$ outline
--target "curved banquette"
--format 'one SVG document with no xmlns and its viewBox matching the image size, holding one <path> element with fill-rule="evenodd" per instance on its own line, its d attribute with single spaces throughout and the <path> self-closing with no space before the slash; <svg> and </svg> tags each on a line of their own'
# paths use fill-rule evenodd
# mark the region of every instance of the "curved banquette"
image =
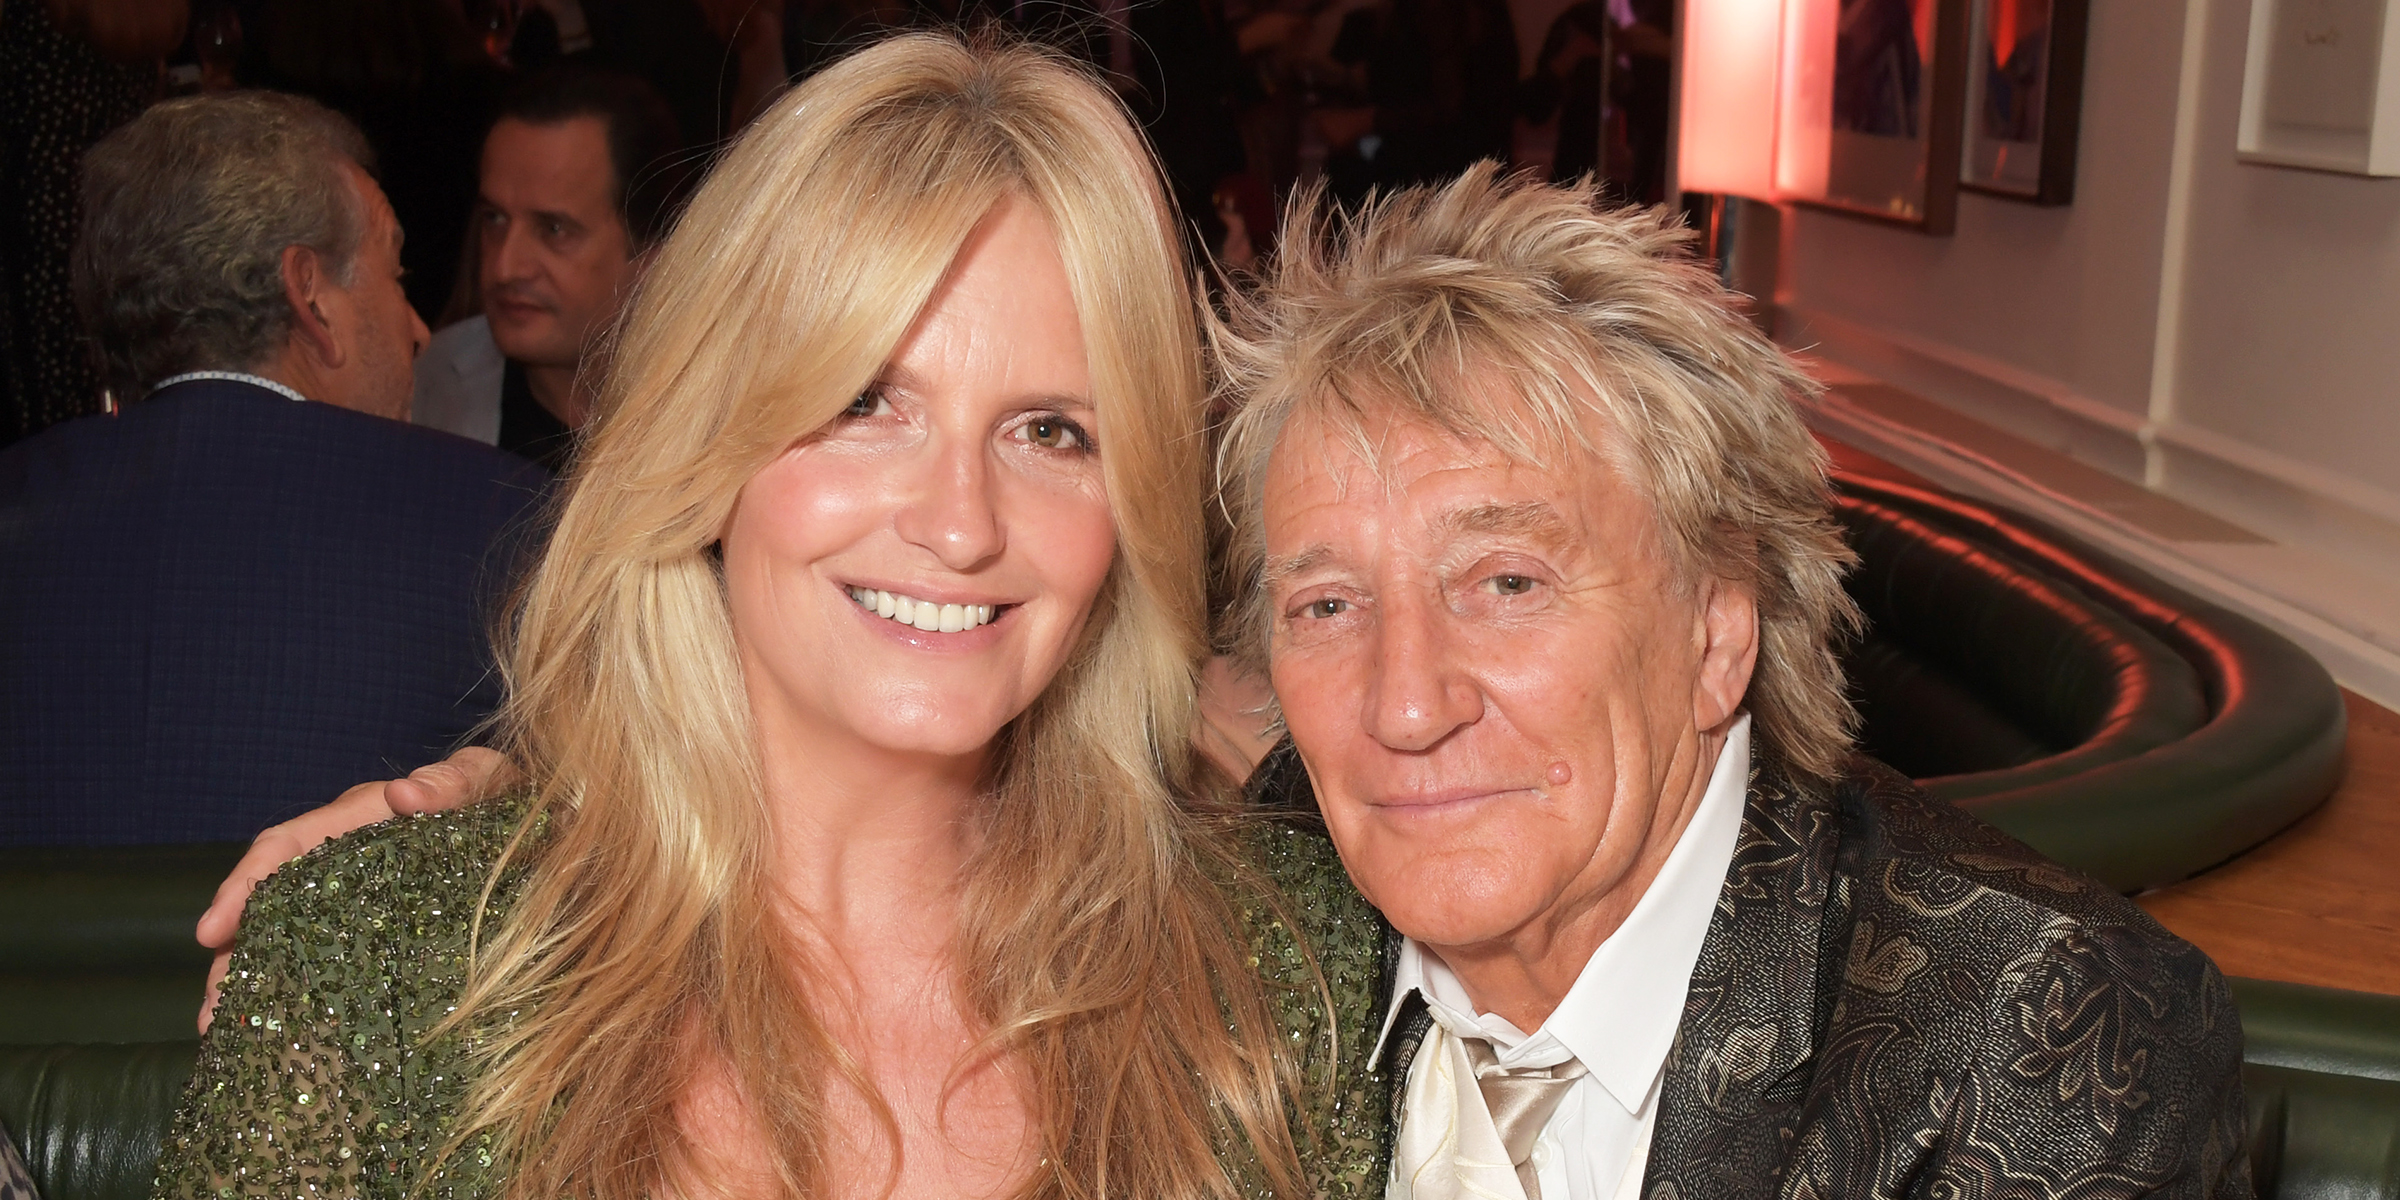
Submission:
<svg viewBox="0 0 2400 1200">
<path fill-rule="evenodd" d="M 1903 482 L 1847 473 L 1839 477 L 1839 514 L 1862 561 L 1848 583 L 1869 621 L 1849 660 L 1869 751 L 2046 852 L 2129 892 L 2186 877 L 2242 853 L 2320 803 L 2338 780 L 2345 717 L 2338 689 L 2314 660 L 2273 633 L 2018 515 Z M 160 1138 L 192 1065 L 191 1020 L 206 960 L 190 940 L 191 922 L 241 847 L 165 847 L 114 851 L 16 851 L 0 868 L 0 1122 L 17 1140 L 47 1200 L 113 1200 L 147 1195 Z M 2261 1197 L 2400 1197 L 2400 998 L 2234 979 L 2244 1023 L 2253 1164 Z"/>
<path fill-rule="evenodd" d="M 1869 623 L 1849 662 L 1868 752 L 2057 859 L 2129 892 L 2180 880 L 2250 849 L 2323 802 L 2339 781 L 2346 719 L 2340 692 L 2326 671 L 2299 647 L 2248 618 L 2189 594 L 2028 518 L 1908 483 L 1842 472 L 1836 509 L 1861 560 L 1847 582 Z"/>
</svg>

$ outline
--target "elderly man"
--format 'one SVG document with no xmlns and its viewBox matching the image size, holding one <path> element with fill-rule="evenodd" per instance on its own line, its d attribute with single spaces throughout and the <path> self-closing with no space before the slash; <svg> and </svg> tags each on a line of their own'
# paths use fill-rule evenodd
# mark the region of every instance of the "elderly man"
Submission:
<svg viewBox="0 0 2400 1200">
<path fill-rule="evenodd" d="M 1500 182 L 1483 171 L 1383 202 L 1336 240 L 1299 236 L 1229 346 L 1228 375 L 1244 400 L 1223 450 L 1240 567 L 1256 584 L 1237 623 L 1246 657 L 1269 676 L 1292 738 L 1253 786 L 1320 811 L 1354 883 L 1397 931 L 1375 1063 L 1394 1091 L 1393 1196 L 1651 1197 L 2248 1195 L 2237 1020 L 2213 964 L 2119 897 L 1849 754 L 1851 721 L 1833 643 L 1855 616 L 1837 581 L 1848 556 L 1830 519 L 1822 461 L 1789 401 L 1811 385 L 1737 316 L 1660 216 L 1596 214 L 1585 191 Z"/>
<path fill-rule="evenodd" d="M 264 92 L 169 100 L 109 136 L 86 155 L 74 293 L 117 411 L 57 425 L 0 452 L 0 844 L 243 840 L 354 778 L 444 751 L 488 716 L 499 700 L 484 644 L 485 555 L 536 497 L 546 477 L 518 459 L 408 423 L 412 359 L 426 337 L 400 286 L 401 230 L 374 179 L 365 142 L 348 121 L 309 101 Z"/>
<path fill-rule="evenodd" d="M 1388 1118 L 1386 1155 L 1361 1153 L 1352 1185 L 1396 1197 L 1696 1200 L 1719 1197 L 2248 1196 L 2236 1017 L 2213 965 L 2120 898 L 1850 754 L 1850 715 L 1833 643 L 1855 616 L 1838 583 L 1848 555 L 1831 520 L 1821 458 L 1790 403 L 1810 385 L 1739 317 L 1663 216 L 1596 213 L 1590 190 L 1505 181 L 1485 170 L 1376 204 L 1335 239 L 1305 226 L 1219 344 L 1240 408 L 1221 454 L 1244 603 L 1232 617 L 1243 658 L 1270 680 L 1290 735 L 1250 781 L 1261 806 L 1323 824 L 1362 897 L 1389 923 L 1381 987 L 1339 1057 L 1360 1072 L 1339 1089 Z"/>
</svg>

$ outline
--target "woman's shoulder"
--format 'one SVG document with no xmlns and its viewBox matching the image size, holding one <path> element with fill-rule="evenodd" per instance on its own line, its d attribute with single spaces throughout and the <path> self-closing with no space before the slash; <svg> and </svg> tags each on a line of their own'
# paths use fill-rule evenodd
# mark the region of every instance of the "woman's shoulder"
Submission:
<svg viewBox="0 0 2400 1200">
<path fill-rule="evenodd" d="M 352 938 L 435 936 L 453 927 L 464 930 L 483 900 L 494 869 L 525 822 L 531 806 L 527 797 L 512 795 L 446 813 L 397 818 L 334 838 L 279 868 L 258 886 L 245 909 L 240 943 L 301 930 L 347 930 Z M 510 879 L 522 874 L 527 859 L 521 856 L 509 873 Z"/>
<path fill-rule="evenodd" d="M 266 1196 L 324 1192 L 379 1197 L 406 1194 L 442 1144 L 474 1071 L 457 1034 L 434 1035 L 465 993 L 477 919 L 488 929 L 504 915 L 526 869 L 526 854 L 495 875 L 519 829 L 538 839 L 526 799 L 493 800 L 450 814 L 399 819 L 334 839 L 276 870 L 253 894 L 196 1070 L 160 1168 L 159 1192 L 171 1196 Z M 428 1196 L 478 1195 L 486 1190 L 468 1163 L 428 1177 Z M 271 1142 L 251 1133 L 263 1125 L 281 1131 Z"/>
<path fill-rule="evenodd" d="M 1247 831 L 1246 840 L 1251 862 L 1274 893 L 1263 906 L 1255 902 L 1244 906 L 1254 939 L 1288 922 L 1296 941 L 1305 943 L 1337 996 L 1378 986 L 1387 927 L 1379 913 L 1357 892 L 1323 828 L 1311 821 L 1270 819 L 1259 821 Z M 1273 964 L 1262 964 L 1274 975 Z"/>
<path fill-rule="evenodd" d="M 284 865 L 259 885 L 245 909 L 235 955 L 221 993 L 221 1007 L 239 1018 L 248 1006 L 271 1011 L 296 993 L 359 1012 L 374 1011 L 397 1026 L 388 1032 L 402 1039 L 437 1024 L 464 988 L 471 942 L 479 916 L 488 926 L 503 915 L 531 856 L 522 856 L 495 882 L 494 871 L 531 810 L 527 798 L 508 796 L 449 813 L 400 818 L 335 838 Z"/>
</svg>

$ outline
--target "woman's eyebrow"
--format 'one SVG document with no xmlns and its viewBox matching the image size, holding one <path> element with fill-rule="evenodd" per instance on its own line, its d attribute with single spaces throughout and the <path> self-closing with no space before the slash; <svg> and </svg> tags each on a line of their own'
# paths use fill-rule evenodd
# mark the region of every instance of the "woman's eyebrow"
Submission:
<svg viewBox="0 0 2400 1200">
<path fill-rule="evenodd" d="M 1076 393 L 1061 393 L 1046 392 L 1033 394 L 1028 398 L 1036 403 L 1032 406 L 1059 410 L 1097 414 L 1098 406 L 1091 397 Z"/>
</svg>

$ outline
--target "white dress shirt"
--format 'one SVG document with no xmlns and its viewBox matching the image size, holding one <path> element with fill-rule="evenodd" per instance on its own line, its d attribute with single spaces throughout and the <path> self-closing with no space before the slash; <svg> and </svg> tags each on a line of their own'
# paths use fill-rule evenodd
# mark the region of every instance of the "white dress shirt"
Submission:
<svg viewBox="0 0 2400 1200">
<path fill-rule="evenodd" d="M 147 391 L 151 395 L 182 383 L 197 381 L 222 381 L 242 383 L 274 392 L 293 402 L 307 403 L 307 397 L 296 390 L 280 382 L 253 374 L 233 371 L 202 370 L 178 374 L 154 383 Z"/>
<path fill-rule="evenodd" d="M 445 327 L 436 334 L 416 362 L 412 422 L 496 446 L 500 436 L 502 391 L 506 360 L 493 339 L 486 317 L 477 316 Z"/>
<path fill-rule="evenodd" d="M 1499 1015 L 1479 1012 L 1452 970 L 1414 939 L 1404 940 L 1383 1035 L 1387 1040 L 1405 997 L 1419 991 L 1445 1037 L 1430 1036 L 1412 1064 L 1404 1095 L 1390 1200 L 1439 1195 L 1492 1195 L 1521 1200 L 1522 1188 L 1507 1165 L 1469 1164 L 1482 1174 L 1453 1181 L 1402 1163 L 1412 1152 L 1424 1158 L 1438 1142 L 1473 1158 L 1488 1157 L 1490 1122 L 1455 1039 L 1464 1035 L 1488 1039 L 1502 1068 L 1543 1067 L 1578 1058 L 1587 1070 L 1547 1120 L 1531 1156 L 1544 1200 L 1614 1200 L 1639 1196 L 1663 1069 L 1684 1012 L 1689 983 L 1737 845 L 1749 774 L 1749 716 L 1742 715 L 1731 729 L 1697 809 L 1657 877 L 1625 920 L 1595 951 L 1556 1010 L 1530 1036 Z"/>
</svg>

